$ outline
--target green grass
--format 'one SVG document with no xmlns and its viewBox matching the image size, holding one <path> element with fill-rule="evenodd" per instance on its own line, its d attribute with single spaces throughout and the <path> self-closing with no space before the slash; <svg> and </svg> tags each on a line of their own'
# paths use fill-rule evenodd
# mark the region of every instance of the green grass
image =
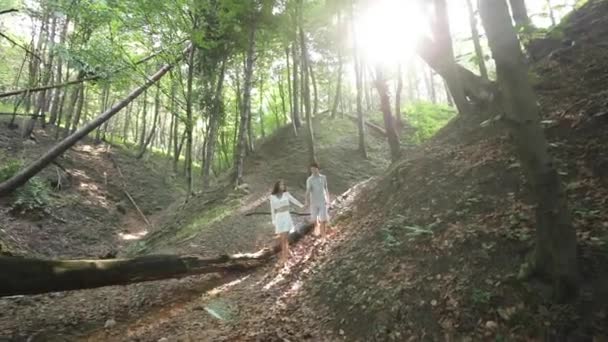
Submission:
<svg viewBox="0 0 608 342">
<path fill-rule="evenodd" d="M 409 139 L 414 143 L 421 143 L 431 138 L 435 133 L 449 122 L 457 114 L 455 109 L 449 106 L 436 104 L 425 102 L 417 102 L 405 107 L 406 114 L 405 118 L 408 123 L 414 127 L 416 131 Z"/>
</svg>

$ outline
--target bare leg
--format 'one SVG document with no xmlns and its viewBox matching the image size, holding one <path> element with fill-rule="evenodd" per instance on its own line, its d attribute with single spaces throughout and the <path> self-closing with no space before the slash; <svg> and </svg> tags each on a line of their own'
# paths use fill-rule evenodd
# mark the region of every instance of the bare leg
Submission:
<svg viewBox="0 0 608 342">
<path fill-rule="evenodd" d="M 289 252 L 288 233 L 282 233 L 280 234 L 281 252 L 281 263 L 285 263 L 287 261 L 289 254 Z"/>
<path fill-rule="evenodd" d="M 319 225 L 320 225 L 320 230 L 322 239 L 326 239 L 327 235 L 326 227 L 327 223 L 326 221 L 321 221 Z"/>
</svg>

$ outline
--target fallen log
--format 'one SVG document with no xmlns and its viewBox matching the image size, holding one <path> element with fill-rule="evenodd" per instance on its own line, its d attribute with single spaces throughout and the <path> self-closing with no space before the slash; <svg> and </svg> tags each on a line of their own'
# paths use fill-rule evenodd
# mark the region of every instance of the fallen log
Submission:
<svg viewBox="0 0 608 342">
<path fill-rule="evenodd" d="M 19 295 L 30 295 L 54 292 L 96 288 L 108 286 L 122 285 L 167 279 L 174 279 L 209 273 L 242 272 L 258 267 L 269 261 L 272 256 L 280 251 L 280 245 L 276 243 L 269 248 L 265 248 L 255 253 L 219 256 L 214 258 L 204 258 L 196 256 L 164 255 L 152 255 L 133 258 L 94 260 L 48 260 L 31 258 L 0 256 L 0 297 Z M 289 236 L 290 243 L 295 243 L 312 230 L 312 224 L 302 224 L 293 232 Z"/>
<path fill-rule="evenodd" d="M 381 134 L 382 136 L 386 136 L 386 130 L 382 127 L 366 120 L 364 122 L 367 127 L 371 129 L 377 133 Z M 355 121 L 356 123 L 358 120 L 359 119 L 355 116 L 350 114 L 345 114 L 348 118 Z"/>
</svg>

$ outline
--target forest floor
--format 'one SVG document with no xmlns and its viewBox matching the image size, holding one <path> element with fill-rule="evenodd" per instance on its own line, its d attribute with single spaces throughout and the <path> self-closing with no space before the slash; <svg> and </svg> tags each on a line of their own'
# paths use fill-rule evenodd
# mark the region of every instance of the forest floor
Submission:
<svg viewBox="0 0 608 342">
<path fill-rule="evenodd" d="M 553 156 L 565 186 L 579 241 L 579 254 L 583 280 L 582 295 L 575 303 L 552 304 L 547 286 L 537 281 L 522 281 L 519 276 L 534 243 L 534 206 L 505 130 L 496 124 L 482 127 L 463 127 L 455 120 L 424 146 L 406 151 L 404 159 L 385 172 L 387 151 L 383 139 L 369 138 L 371 159 L 363 160 L 356 152 L 355 126 L 349 121 L 317 120 L 320 160 L 334 196 L 351 189 L 346 196 L 336 197 L 330 237 L 326 244 L 310 236 L 294 246 L 289 264 L 281 268 L 271 264 L 245 274 L 210 275 L 67 293 L 0 299 L 0 340 L 60 341 L 71 340 L 108 341 L 420 341 L 537 340 L 608 341 L 608 188 L 608 103 L 605 87 L 608 82 L 608 53 L 602 43 L 608 32 L 608 1 L 592 0 L 561 24 L 558 37 L 537 42 L 543 52 L 536 53 L 533 71 Z M 301 199 L 307 172 L 305 142 L 286 128 L 261 143 L 256 153 L 247 159 L 246 190 L 221 187 L 203 192 L 185 204 L 177 202 L 154 217 L 155 229 L 141 239 L 120 249 L 120 256 L 164 252 L 210 255 L 257 250 L 273 238 L 267 215 L 244 216 L 251 211 L 267 211 L 267 194 L 276 178 L 284 178 L 294 195 Z M 41 233 L 33 228 L 18 235 L 13 246 L 30 254 L 78 256 L 97 255 L 77 250 L 62 255 L 62 244 L 39 254 L 25 238 Z M 12 227 L 11 222 L 2 222 L 3 227 Z M 159 204 L 147 206 L 152 211 Z"/>
</svg>

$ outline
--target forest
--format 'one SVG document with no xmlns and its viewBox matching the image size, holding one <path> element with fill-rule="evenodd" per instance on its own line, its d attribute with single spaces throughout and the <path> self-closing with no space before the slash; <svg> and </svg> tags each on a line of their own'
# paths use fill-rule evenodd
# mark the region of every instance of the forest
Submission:
<svg viewBox="0 0 608 342">
<path fill-rule="evenodd" d="M 608 341 L 608 122 L 606 38 L 608 34 L 608 0 L 7 0 L 0 2 L 0 196 L 0 341 L 529 341 Z M 286 194 L 305 203 L 301 209 L 276 210 L 273 200 Z M 324 192 L 323 210 L 315 209 L 315 191 Z M 280 229 L 279 217 L 288 218 L 287 231 Z M 319 175 L 326 190 L 314 188 Z"/>
</svg>

